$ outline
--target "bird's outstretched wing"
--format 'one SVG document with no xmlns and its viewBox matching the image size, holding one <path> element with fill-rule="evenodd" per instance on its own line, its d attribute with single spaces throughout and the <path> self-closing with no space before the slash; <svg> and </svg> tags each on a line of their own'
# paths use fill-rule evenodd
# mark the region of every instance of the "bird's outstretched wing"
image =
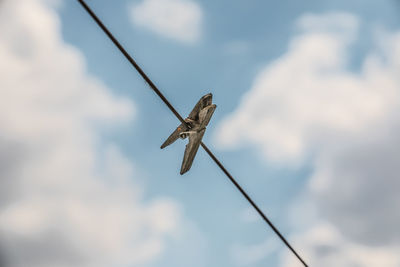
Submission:
<svg viewBox="0 0 400 267">
<path fill-rule="evenodd" d="M 179 134 L 184 131 L 187 131 L 188 129 L 184 124 L 180 124 L 176 129 L 167 139 L 161 146 L 161 150 L 162 149 L 176 141 L 179 137 Z"/>
<path fill-rule="evenodd" d="M 199 113 L 203 108 L 212 104 L 212 94 L 210 93 L 205 95 L 196 103 L 196 105 L 195 106 L 189 115 L 188 118 L 196 121 L 199 120 Z"/>
<path fill-rule="evenodd" d="M 189 142 L 186 146 L 186 147 L 182 164 L 180 173 L 181 175 L 188 171 L 191 167 L 194 159 L 199 147 L 206 129 L 205 128 L 198 132 L 190 132 L 189 135 Z"/>
</svg>

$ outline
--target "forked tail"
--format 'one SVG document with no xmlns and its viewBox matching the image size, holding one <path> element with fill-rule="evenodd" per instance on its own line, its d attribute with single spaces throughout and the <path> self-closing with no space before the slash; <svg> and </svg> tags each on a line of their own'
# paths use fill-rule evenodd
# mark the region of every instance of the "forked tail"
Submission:
<svg viewBox="0 0 400 267">
<path fill-rule="evenodd" d="M 162 149 L 169 145 L 173 143 L 179 138 L 181 133 L 186 131 L 188 130 L 186 126 L 183 124 L 182 124 L 178 126 L 174 131 L 166 140 L 161 146 L 161 150 Z"/>
</svg>

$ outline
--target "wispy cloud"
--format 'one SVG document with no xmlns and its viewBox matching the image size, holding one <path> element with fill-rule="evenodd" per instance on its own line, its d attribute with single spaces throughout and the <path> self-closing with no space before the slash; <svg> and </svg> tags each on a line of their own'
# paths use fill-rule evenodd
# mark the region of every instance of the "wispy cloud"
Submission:
<svg viewBox="0 0 400 267">
<path fill-rule="evenodd" d="M 134 24 L 152 31 L 162 36 L 186 43 L 193 43 L 199 40 L 202 30 L 202 23 L 203 15 L 202 10 L 198 3 L 192 0 L 144 0 L 140 3 L 131 5 L 131 19 Z"/>
<path fill-rule="evenodd" d="M 180 221 L 180 211 L 176 203 L 168 199 L 158 199 L 145 203 L 141 199 L 143 189 L 134 184 L 135 170 L 132 164 L 115 145 L 100 143 L 100 126 L 126 123 L 135 116 L 135 107 L 132 101 L 116 96 L 98 80 L 87 74 L 83 57 L 79 52 L 62 41 L 58 15 L 42 1 L 24 0 L 1 2 L 0 9 L 0 95 L 0 253 L 7 267 L 22 266 L 123 266 L 147 262 L 163 252 L 165 237 L 176 234 Z"/>
<path fill-rule="evenodd" d="M 261 243 L 253 245 L 244 245 L 234 244 L 231 248 L 231 252 L 234 264 L 238 266 L 250 266 L 264 259 L 272 253 L 276 251 L 278 247 L 275 239 L 269 239 Z"/>
</svg>

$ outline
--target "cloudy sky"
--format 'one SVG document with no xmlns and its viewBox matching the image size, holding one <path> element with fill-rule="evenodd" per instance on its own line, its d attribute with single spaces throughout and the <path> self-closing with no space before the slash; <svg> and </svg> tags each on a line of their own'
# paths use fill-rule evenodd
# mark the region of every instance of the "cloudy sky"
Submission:
<svg viewBox="0 0 400 267">
<path fill-rule="evenodd" d="M 207 0 L 88 0 L 88 3 L 143 68 L 182 115 L 186 116 L 199 98 L 211 91 L 218 106 L 204 140 L 308 263 L 312 266 L 360 266 L 400 267 L 400 178 L 397 171 L 400 161 L 400 0 L 321 1 Z M 177 120 L 113 46 L 76 1 L 56 0 L 2 0 L 0 7 L 0 267 L 109 267 L 142 267 L 301 266 L 200 148 L 191 171 L 183 176 L 179 175 L 185 142 L 179 141 L 162 151 L 158 148 L 178 124 Z"/>
</svg>

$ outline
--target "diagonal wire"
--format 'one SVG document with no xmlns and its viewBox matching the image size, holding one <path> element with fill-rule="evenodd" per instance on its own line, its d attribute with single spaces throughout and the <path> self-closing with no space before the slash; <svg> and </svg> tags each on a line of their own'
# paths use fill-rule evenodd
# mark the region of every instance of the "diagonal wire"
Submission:
<svg viewBox="0 0 400 267">
<path fill-rule="evenodd" d="M 138 72 L 147 83 L 150 87 L 161 99 L 181 122 L 185 125 L 187 125 L 183 118 L 175 109 L 161 92 L 130 55 L 96 15 L 85 2 L 84 0 L 77 0 L 93 19 L 97 24 L 110 39 L 125 57 L 132 65 Z M 226 169 L 223 165 L 202 141 L 201 145 L 203 148 L 220 168 L 235 186 L 255 209 L 263 219 L 271 228 L 278 236 L 283 242 L 294 254 L 301 262 L 305 267 L 309 267 L 305 262 L 298 254 L 285 238 L 267 217 L 255 203 L 245 191 L 236 181 L 230 173 Z"/>
<path fill-rule="evenodd" d="M 301 262 L 305 267 L 309 267 L 308 266 L 305 262 L 294 249 L 286 239 L 279 231 L 274 225 L 261 210 L 244 190 L 236 181 L 232 176 L 221 163 L 208 148 L 204 143 L 201 143 L 201 144 L 203 148 L 220 168 L 222 170 L 235 186 L 242 194 L 254 208 L 258 213 L 271 228 L 278 236 L 282 241 L 293 253 Z"/>
</svg>

